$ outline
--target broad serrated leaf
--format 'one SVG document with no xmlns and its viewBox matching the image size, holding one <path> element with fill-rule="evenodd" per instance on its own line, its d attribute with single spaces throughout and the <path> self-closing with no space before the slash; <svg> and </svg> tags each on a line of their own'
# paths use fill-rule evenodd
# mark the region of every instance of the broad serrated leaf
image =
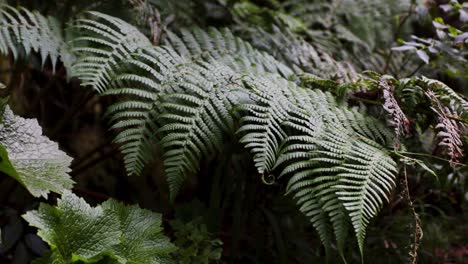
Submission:
<svg viewBox="0 0 468 264">
<path fill-rule="evenodd" d="M 116 214 L 120 222 L 120 228 L 122 235 L 121 243 L 113 246 L 113 251 L 118 259 L 121 263 L 136 264 L 151 264 L 174 263 L 169 255 L 175 248 L 170 242 L 168 238 L 164 236 L 162 226 L 161 215 L 152 212 L 148 210 L 142 209 L 137 206 L 126 206 L 113 200 L 109 200 L 102 204 L 103 209 Z"/>
<path fill-rule="evenodd" d="M 161 263 L 172 263 L 169 255 L 175 248 L 163 234 L 161 224 L 161 216 L 155 213 L 132 206 L 127 207 L 113 200 L 108 201 L 93 208 L 83 200 L 69 191 L 65 191 L 55 207 L 45 204 L 41 204 L 38 210 L 26 213 L 23 217 L 31 225 L 39 229 L 38 235 L 51 246 L 51 251 L 43 257 L 37 260 L 36 263 L 71 263 L 75 261 L 80 261 L 86 263 L 93 263 L 104 258 L 112 263 L 132 264 Z"/>
<path fill-rule="evenodd" d="M 33 196 L 46 198 L 49 192 L 61 193 L 66 190 L 71 189 L 73 182 L 68 174 L 70 170 L 69 166 L 73 158 L 68 156 L 58 148 L 58 144 L 50 140 L 46 137 L 42 135 L 42 130 L 36 119 L 25 119 L 15 115 L 7 105 L 2 117 L 4 123 L 0 125 L 0 144 L 4 146 L 9 155 L 10 160 L 17 173 L 11 176 L 20 182 Z"/>
<path fill-rule="evenodd" d="M 78 260 L 87 261 L 98 258 L 104 252 L 110 252 L 112 246 L 118 244 L 122 233 L 119 229 L 119 222 L 116 214 L 112 214 L 104 210 L 100 207 L 93 208 L 82 199 L 67 191 L 65 191 L 61 199 L 59 199 L 56 207 L 41 203 L 38 210 L 26 213 L 23 217 L 31 225 L 39 229 L 38 234 L 42 239 L 50 245 L 53 252 L 50 254 L 50 258 L 54 258 L 52 263 L 68 263 L 72 260 Z"/>
<path fill-rule="evenodd" d="M 17 173 L 10 161 L 8 157 L 8 154 L 5 148 L 1 145 L 0 146 L 0 172 L 12 177 L 17 177 Z"/>
</svg>

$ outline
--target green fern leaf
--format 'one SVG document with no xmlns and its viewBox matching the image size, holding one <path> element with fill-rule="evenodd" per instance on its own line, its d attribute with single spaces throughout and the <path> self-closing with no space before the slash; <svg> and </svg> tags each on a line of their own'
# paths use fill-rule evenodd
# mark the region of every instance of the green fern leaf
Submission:
<svg viewBox="0 0 468 264">
<path fill-rule="evenodd" d="M 71 67 L 74 57 L 70 50 L 69 46 L 64 41 L 58 21 L 51 17 L 45 17 L 37 12 L 31 12 L 24 8 L 20 7 L 16 9 L 8 5 L 0 4 L 0 53 L 5 54 L 12 53 L 14 58 L 17 59 L 20 53 L 18 49 L 22 48 L 27 55 L 32 51 L 39 53 L 42 59 L 43 66 L 49 56 L 54 68 L 59 58 L 62 60 L 67 68 Z"/>
<path fill-rule="evenodd" d="M 163 112 L 160 116 L 164 124 L 158 131 L 163 136 L 160 143 L 163 147 L 167 178 L 173 199 L 185 181 L 188 174 L 197 172 L 200 159 L 204 156 L 209 156 L 222 151 L 223 134 L 231 134 L 233 130 L 233 119 L 230 112 L 235 101 L 233 90 L 239 89 L 240 84 L 229 80 L 240 78 L 227 67 L 212 62 L 211 64 L 205 63 L 191 69 L 195 72 L 188 73 L 177 84 L 181 92 L 165 95 L 162 104 Z"/>
<path fill-rule="evenodd" d="M 248 114 L 243 115 L 241 119 L 242 126 L 236 133 L 244 134 L 240 141 L 245 147 L 250 149 L 254 157 L 255 166 L 260 174 L 268 173 L 274 166 L 277 159 L 279 147 L 286 135 L 281 125 L 287 120 L 288 116 L 287 110 L 292 106 L 288 98 L 288 90 L 284 88 L 292 84 L 283 79 L 277 78 L 260 78 L 246 78 L 245 83 L 246 87 L 252 90 L 249 95 L 252 99 L 252 103 L 244 103 L 237 107 L 237 111 L 246 111 Z"/>
<path fill-rule="evenodd" d="M 375 216 L 381 208 L 389 195 L 395 184 L 397 170 L 396 164 L 389 156 L 387 152 L 378 145 L 373 142 L 368 140 L 365 141 L 355 140 L 350 150 L 346 155 L 346 162 L 338 167 L 342 172 L 336 175 L 339 179 L 339 184 L 335 186 L 339 199 L 343 201 L 343 204 L 348 211 L 357 237 L 359 248 L 363 256 L 364 240 L 366 232 L 366 228 L 371 218 Z"/>
<path fill-rule="evenodd" d="M 287 137 L 284 141 L 280 157 L 276 165 L 287 164 L 284 168 L 281 175 L 291 174 L 287 189 L 288 193 L 292 193 L 300 207 L 301 211 L 307 215 L 318 232 L 323 243 L 328 247 L 332 245 L 330 230 L 333 230 L 337 244 L 337 248 L 342 257 L 350 224 L 354 227 L 360 248 L 362 248 L 366 227 L 370 218 L 376 215 L 394 185 L 396 169 L 396 164 L 375 140 L 384 145 L 393 142 L 387 128 L 383 126 L 375 125 L 377 121 L 354 110 L 349 110 L 344 107 L 337 107 L 337 103 L 329 95 L 319 91 L 299 90 L 294 93 L 298 101 L 297 107 L 290 109 L 290 119 L 284 124 L 298 132 Z M 374 161 L 369 158 L 376 156 L 380 158 Z"/>
<path fill-rule="evenodd" d="M 125 59 L 130 57 L 133 52 L 140 48 L 145 47 L 152 46 L 151 42 L 140 32 L 134 27 L 122 20 L 114 17 L 97 12 L 87 12 L 94 19 L 89 19 L 85 18 L 77 19 L 75 27 L 83 33 L 78 38 L 74 39 L 75 46 L 73 49 L 74 53 L 87 54 L 80 57 L 72 69 L 74 76 L 82 80 L 82 85 L 90 85 L 101 93 L 106 90 L 111 80 L 116 74 L 116 69 L 119 63 Z"/>
<path fill-rule="evenodd" d="M 197 29 L 182 32 L 180 37 L 170 32 L 164 46 L 142 49 L 134 54 L 132 58 L 124 61 L 140 74 L 122 73 L 115 78 L 115 87 L 106 91 L 103 95 L 126 95 L 133 99 L 124 100 L 112 107 L 108 114 L 115 121 L 113 128 L 123 128 L 116 138 L 116 142 L 122 144 L 122 149 L 128 174 L 140 174 L 144 166 L 151 157 L 152 144 L 159 140 L 154 134 L 163 124 L 159 124 L 164 120 L 155 118 L 162 113 L 158 103 L 166 94 L 183 92 L 177 84 L 182 82 L 185 74 L 199 71 L 193 68 L 201 69 L 199 65 L 209 61 L 217 60 L 229 66 L 223 68 L 229 71 L 262 73 L 267 72 L 277 73 L 283 76 L 289 76 L 293 74 L 289 68 L 278 62 L 268 55 L 253 49 L 251 45 L 234 36 L 229 30 L 221 30 L 211 29 L 207 32 Z M 227 76 L 220 76 L 222 82 L 226 82 L 226 78 L 231 78 L 230 82 L 235 82 L 241 77 Z M 125 112 L 141 112 L 129 118 Z"/>
</svg>

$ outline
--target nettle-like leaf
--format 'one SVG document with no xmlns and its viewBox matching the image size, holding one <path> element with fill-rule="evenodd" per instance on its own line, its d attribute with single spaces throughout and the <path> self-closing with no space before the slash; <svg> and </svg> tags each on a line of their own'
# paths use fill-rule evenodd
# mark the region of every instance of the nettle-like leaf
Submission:
<svg viewBox="0 0 468 264">
<path fill-rule="evenodd" d="M 164 236 L 163 232 L 161 215 L 152 212 L 148 210 L 142 209 L 137 206 L 126 206 L 114 200 L 109 200 L 102 204 L 102 208 L 116 214 L 120 223 L 120 230 L 122 231 L 121 242 L 111 248 L 115 253 L 119 262 L 124 263 L 171 263 L 173 262 L 169 254 L 175 250 L 175 247 L 170 243 L 168 238 Z"/>
<path fill-rule="evenodd" d="M 93 208 L 82 199 L 67 190 L 55 207 L 45 204 L 41 204 L 38 210 L 26 213 L 23 217 L 31 225 L 39 229 L 38 235 L 51 246 L 51 251 L 45 256 L 37 260 L 36 263 L 71 263 L 77 261 L 81 261 L 85 263 L 93 263 L 105 257 L 111 259 L 113 263 L 138 264 L 155 263 L 172 263 L 170 254 L 175 248 L 163 234 L 161 224 L 161 215 L 140 208 L 136 206 L 125 206 L 114 200 L 109 200 Z"/>
<path fill-rule="evenodd" d="M 73 260 L 79 260 L 88 261 L 93 258 L 98 258 L 101 253 L 105 251 L 110 251 L 112 246 L 118 244 L 122 233 L 119 229 L 119 222 L 117 215 L 104 211 L 102 207 L 93 208 L 82 199 L 77 197 L 71 193 L 66 192 L 58 202 L 57 207 L 42 203 L 37 211 L 33 211 L 26 213 L 23 217 L 31 225 L 39 229 L 38 234 L 41 238 L 51 246 L 51 253 L 44 258 L 49 258 L 49 263 L 69 263 Z"/>
<path fill-rule="evenodd" d="M 9 176 L 13 177 L 17 177 L 17 173 L 10 161 L 8 157 L 8 154 L 5 148 L 1 145 L 0 146 L 0 172 L 4 173 Z"/>
<path fill-rule="evenodd" d="M 15 115 L 7 105 L 2 118 L 4 123 L 0 125 L 0 144 L 4 146 L 9 155 L 9 159 L 16 170 L 16 174 L 10 175 L 21 183 L 33 196 L 46 198 L 49 192 L 61 193 L 66 190 L 71 189 L 74 182 L 68 174 L 72 158 L 58 148 L 58 144 L 50 140 L 46 137 L 42 135 L 42 130 L 36 119 L 25 119 Z"/>
</svg>

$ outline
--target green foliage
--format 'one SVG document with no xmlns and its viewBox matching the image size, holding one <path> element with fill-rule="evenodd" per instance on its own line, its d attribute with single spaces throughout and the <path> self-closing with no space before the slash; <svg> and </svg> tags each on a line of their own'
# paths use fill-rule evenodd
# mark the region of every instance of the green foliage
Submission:
<svg viewBox="0 0 468 264">
<path fill-rule="evenodd" d="M 429 65 L 425 68 L 431 68 L 435 71 L 465 80 L 468 75 L 467 59 L 468 55 L 468 34 L 466 26 L 468 10 L 468 3 L 461 3 L 457 0 L 453 0 L 448 3 L 440 2 L 429 2 L 424 5 L 420 5 L 416 10 L 421 16 L 430 21 L 430 25 L 428 25 L 436 35 L 429 37 L 421 35 L 416 31 L 416 35 L 412 35 L 410 40 L 399 39 L 399 46 L 392 48 L 396 51 L 403 52 L 408 56 L 412 53 L 420 60 Z M 464 82 L 465 87 L 467 82 Z"/>
<path fill-rule="evenodd" d="M 395 184 L 397 165 L 390 156 L 389 147 L 393 145 L 394 140 L 385 126 L 358 109 L 347 109 L 346 105 L 334 100 L 331 94 L 305 89 L 292 82 L 295 78 L 292 70 L 269 56 L 254 49 L 227 31 L 195 29 L 193 32 L 183 31 L 180 37 L 168 32 L 168 39 L 162 47 L 141 48 L 122 62 L 126 64 L 104 91 L 106 95 L 126 95 L 123 100 L 112 106 L 109 110 L 114 129 L 120 129 L 116 141 L 123 144 L 121 149 L 126 156 L 127 169 L 131 173 L 139 173 L 151 157 L 151 143 L 158 143 L 163 147 L 167 179 L 173 200 L 189 176 L 197 173 L 200 161 L 221 152 L 226 139 L 241 135 L 239 142 L 252 151 L 254 161 L 260 175 L 271 173 L 273 169 L 282 171 L 280 175 L 291 175 L 287 191 L 295 196 L 303 212 L 307 214 L 318 231 L 324 244 L 328 246 L 332 244 L 331 237 L 336 236 L 339 251 L 343 252 L 349 222 L 354 229 L 362 255 L 366 227 L 388 198 Z M 89 22 L 104 29 L 113 21 Z M 123 40 L 135 34 L 127 30 L 129 36 L 120 36 Z M 108 53 L 95 50 L 98 56 Z M 241 123 L 238 129 L 233 126 L 237 122 Z"/>
<path fill-rule="evenodd" d="M 151 46 L 150 41 L 141 33 L 137 29 L 120 19 L 96 12 L 87 12 L 95 20 L 84 18 L 76 19 L 75 29 L 84 32 L 83 36 L 79 36 L 73 40 L 75 46 L 72 52 L 83 54 L 73 66 L 72 71 L 74 76 L 79 78 L 83 81 L 82 85 L 90 85 L 99 92 L 103 92 L 107 86 L 110 80 L 115 75 L 114 71 L 117 66 L 117 62 L 126 58 L 139 47 Z M 106 23 L 98 23 L 99 19 Z M 98 48 L 93 46 L 98 44 Z"/>
<path fill-rule="evenodd" d="M 200 217 L 186 223 L 181 220 L 177 219 L 171 222 L 171 225 L 174 230 L 175 239 L 174 244 L 180 249 L 174 253 L 177 263 L 181 263 L 194 264 L 199 263 L 203 264 L 218 263 L 221 258 L 222 248 L 222 242 L 218 239 L 212 239 L 212 234 L 207 231 L 206 225 L 202 222 L 202 218 Z"/>
<path fill-rule="evenodd" d="M 64 41 L 60 26 L 58 21 L 51 17 L 45 17 L 37 12 L 31 12 L 26 9 L 21 7 L 17 9 L 7 5 L 0 3 L 0 53 L 5 55 L 11 52 L 16 60 L 22 52 L 27 55 L 32 51 L 40 53 L 43 66 L 49 56 L 54 68 L 59 58 L 60 58 L 69 69 L 73 61 L 73 57 L 68 46 Z"/>
<path fill-rule="evenodd" d="M 287 195 L 291 195 L 317 232 L 328 255 L 335 248 L 345 262 L 350 232 L 354 232 L 362 259 L 368 225 L 392 197 L 401 165 L 418 164 L 427 172 L 435 172 L 421 160 L 405 156 L 407 147 L 421 149 L 418 141 L 427 131 L 435 132 L 433 143 L 445 150 L 452 166 L 461 165 L 468 106 L 467 100 L 442 82 L 423 77 L 398 78 L 374 72 L 365 76 L 357 74 L 358 70 L 368 69 L 394 72 L 411 61 L 379 50 L 381 46 L 389 46 L 395 37 L 391 28 L 385 26 L 400 9 L 388 1 L 311 1 L 292 0 L 288 1 L 269 1 L 262 6 L 246 1 L 220 1 L 231 13 L 234 26 L 222 29 L 193 27 L 164 31 L 156 11 L 151 14 L 160 32 L 150 40 L 136 27 L 119 18 L 97 12 L 86 12 L 70 24 L 75 32 L 71 50 L 77 58 L 69 69 L 73 76 L 102 95 L 111 97 L 107 116 L 116 135 L 114 141 L 120 148 L 128 175 L 140 175 L 154 156 L 155 144 L 161 148 L 170 200 L 174 201 L 187 182 L 199 175 L 201 163 L 217 161 L 227 149 L 240 145 L 250 152 L 259 179 L 279 179 L 267 184 L 278 185 L 285 183 Z M 39 230 L 39 234 L 51 247 L 50 253 L 39 261 L 62 263 L 108 261 L 122 263 L 166 263 L 173 248 L 162 234 L 160 216 L 136 207 L 126 207 L 112 200 L 94 208 L 69 192 L 72 182 L 67 174 L 71 159 L 43 136 L 37 123 L 14 116 L 7 107 L 0 131 L 0 143 L 6 148 L 17 174 L 4 162 L 0 168 L 26 186 L 34 196 L 46 196 L 49 191 L 64 193 L 56 208 L 42 203 L 38 211 L 26 213 L 25 219 Z M 43 58 L 50 56 L 54 62 L 68 51 L 58 30 L 52 33 L 50 24 L 27 21 L 23 17 L 34 13 L 5 6 L 0 11 L 1 53 L 11 51 L 16 59 L 16 48 L 22 45 L 25 51 L 39 51 Z M 212 240 L 204 225 L 195 219 L 187 223 L 177 220 L 172 222 L 176 245 L 182 248 L 175 256 L 180 263 L 206 263 L 219 260 L 222 252 L 220 240 Z M 169 10 L 179 5 L 163 1 L 157 3 L 132 1 L 133 4 L 164 6 Z M 413 44 L 425 62 L 429 60 L 424 47 Z M 404 18 L 399 17 L 396 32 L 402 30 Z M 278 245 L 281 257 L 285 259 L 284 246 Z M 409 16 L 414 8 L 404 1 Z M 186 19 L 196 21 L 191 13 Z M 34 35 L 38 28 L 45 31 Z M 45 38 L 56 46 L 43 42 Z M 276 226 L 275 237 L 280 236 Z"/>
<path fill-rule="evenodd" d="M 148 144 L 155 134 L 160 137 L 159 143 L 163 146 L 167 177 L 173 199 L 183 185 L 188 176 L 197 172 L 200 160 L 221 151 L 224 138 L 234 136 L 234 120 L 240 120 L 241 126 L 236 132 L 243 135 L 239 141 L 252 151 L 259 174 L 271 173 L 282 150 L 293 151 L 282 160 L 291 162 L 297 158 L 307 158 L 286 167 L 282 174 L 292 173 L 289 191 L 295 194 L 304 211 L 308 212 L 308 206 L 315 198 L 308 182 L 317 176 L 327 177 L 335 182 L 319 186 L 317 193 L 334 191 L 336 196 L 333 204 L 327 203 L 330 195 L 326 195 L 324 202 L 320 209 L 326 212 L 335 223 L 335 230 L 339 243 L 343 246 L 348 217 L 352 222 L 361 250 L 368 221 L 376 214 L 394 185 L 396 165 L 387 152 L 380 144 L 388 145 L 384 126 L 379 125 L 377 121 L 356 111 L 348 111 L 333 100 L 331 94 L 314 92 L 300 87 L 284 78 L 292 76 L 290 69 L 266 55 L 255 50 L 232 36 L 230 32 L 213 30 L 208 33 L 196 29 L 193 33 L 184 31 L 181 38 L 171 34 L 165 46 L 141 50 L 125 62 L 134 66 L 134 71 L 127 70 L 115 78 L 115 82 L 109 86 L 105 94 L 128 95 L 137 99 L 125 100 L 111 107 L 113 127 L 122 131 L 117 137 L 117 142 L 124 143 L 122 149 L 126 155 L 127 166 L 141 170 L 150 153 Z M 297 151 L 308 143 L 309 154 Z M 316 168 L 319 173 L 330 167 L 326 174 L 315 174 L 311 171 Z M 312 156 L 318 156 L 307 166 L 303 166 Z M 323 241 L 330 246 L 331 241 L 322 236 Z M 326 232 L 319 227 L 320 234 Z M 249 52 L 255 56 L 246 56 Z M 342 215 L 338 221 L 336 215 Z"/>
<path fill-rule="evenodd" d="M 46 198 L 49 192 L 61 193 L 71 188 L 74 182 L 67 173 L 71 171 L 69 167 L 72 159 L 59 149 L 57 143 L 53 142 L 46 137 L 42 135 L 42 130 L 36 120 L 32 119 L 25 119 L 14 115 L 10 108 L 7 106 L 2 117 L 2 123 L 0 123 L 0 145 L 3 145 L 9 154 L 9 159 L 17 173 L 8 174 L 21 183 L 32 195 L 37 197 L 41 196 Z"/>
<path fill-rule="evenodd" d="M 0 172 L 1 172 L 11 177 L 16 178 L 18 177 L 17 173 L 15 169 L 11 163 L 8 157 L 8 154 L 5 148 L 1 145 L 0 146 Z"/>
<path fill-rule="evenodd" d="M 161 216 L 146 210 L 133 206 L 127 207 L 111 199 L 98 206 L 92 207 L 80 198 L 68 191 L 63 194 L 56 207 L 45 204 L 41 204 L 38 210 L 26 213 L 23 217 L 31 225 L 38 228 L 38 235 L 52 247 L 50 253 L 41 259 L 37 260 L 37 263 L 73 263 L 77 262 L 94 263 L 105 256 L 113 258 L 112 263 L 131 263 L 135 264 L 142 263 L 172 263 L 169 255 L 175 248 L 162 233 Z"/>
</svg>

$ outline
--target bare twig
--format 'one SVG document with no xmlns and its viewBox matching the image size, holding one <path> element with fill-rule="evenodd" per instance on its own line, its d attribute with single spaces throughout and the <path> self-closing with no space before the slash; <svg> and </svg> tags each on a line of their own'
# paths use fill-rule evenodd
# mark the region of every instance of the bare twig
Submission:
<svg viewBox="0 0 468 264">
<path fill-rule="evenodd" d="M 87 170 L 108 159 L 114 157 L 117 153 L 118 155 L 119 151 L 118 146 L 114 145 L 108 152 L 104 153 L 100 156 L 92 160 L 73 170 L 70 174 L 75 177 L 76 176 Z"/>
<path fill-rule="evenodd" d="M 396 30 L 393 38 L 395 42 L 398 38 L 404 25 L 407 21 L 410 16 L 414 13 L 414 9 L 416 4 L 416 1 L 412 0 L 411 3 L 411 4 L 407 12 L 400 21 Z M 386 60 L 385 65 L 383 71 L 383 73 L 387 73 L 389 69 L 390 63 L 393 55 L 393 51 L 394 50 L 390 49 L 390 52 Z"/>
<path fill-rule="evenodd" d="M 406 200 L 408 206 L 413 216 L 414 220 L 413 226 L 414 230 L 412 234 L 412 242 L 411 242 L 409 255 L 411 264 L 417 264 L 417 260 L 418 254 L 417 252 L 421 242 L 423 236 L 423 232 L 421 226 L 421 221 L 419 216 L 416 212 L 412 201 L 409 192 L 408 180 L 407 176 L 406 165 L 404 165 L 404 170 L 403 177 L 401 181 L 402 190 L 401 195 L 404 200 Z"/>
<path fill-rule="evenodd" d="M 450 160 L 446 159 L 436 156 L 430 154 L 420 153 L 408 152 L 404 151 L 400 151 L 396 152 L 396 150 L 394 153 L 400 156 L 402 156 L 398 154 L 404 154 L 417 156 L 421 156 L 426 157 L 443 161 L 449 163 L 451 163 L 458 166 L 463 167 L 467 167 L 468 169 L 468 165 L 462 163 L 456 162 L 451 162 Z"/>
</svg>

